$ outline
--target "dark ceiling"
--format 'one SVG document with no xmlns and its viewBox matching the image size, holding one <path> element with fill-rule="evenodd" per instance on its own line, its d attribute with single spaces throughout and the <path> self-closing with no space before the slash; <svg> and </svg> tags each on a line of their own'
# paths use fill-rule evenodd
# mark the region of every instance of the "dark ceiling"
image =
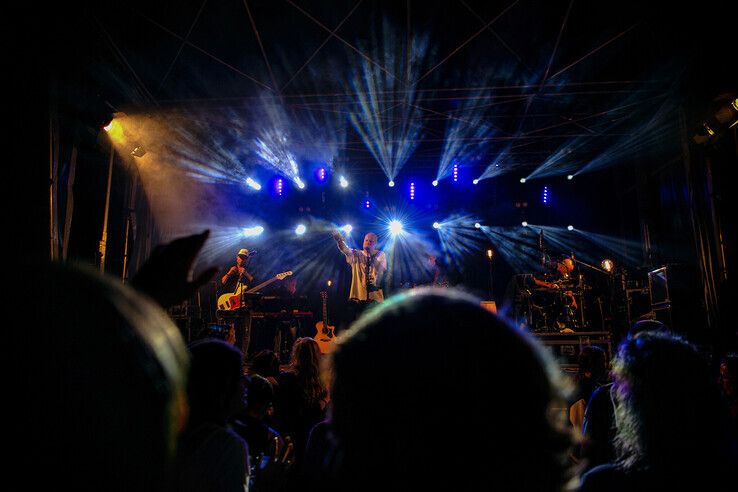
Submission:
<svg viewBox="0 0 738 492">
<path fill-rule="evenodd" d="M 207 122 L 198 134 L 216 135 L 221 147 L 251 138 L 265 125 L 264 107 L 277 107 L 301 158 L 332 156 L 333 163 L 344 163 L 354 172 L 381 172 L 377 157 L 364 144 L 381 133 L 386 139 L 383 145 L 409 149 L 407 169 L 437 169 L 444 154 L 463 159 L 481 173 L 490 162 L 503 162 L 505 169 L 528 173 L 566 150 L 566 167 L 550 171 L 561 174 L 580 169 L 635 133 L 642 132 L 665 105 L 681 105 L 697 92 L 706 101 L 727 88 L 729 19 L 727 5 L 713 4 L 709 11 L 675 10 L 665 2 L 519 1 L 387 1 L 207 0 L 195 2 L 121 2 L 102 8 L 84 8 L 57 25 L 56 69 L 70 107 L 104 102 L 121 111 L 176 115 Z"/>
</svg>

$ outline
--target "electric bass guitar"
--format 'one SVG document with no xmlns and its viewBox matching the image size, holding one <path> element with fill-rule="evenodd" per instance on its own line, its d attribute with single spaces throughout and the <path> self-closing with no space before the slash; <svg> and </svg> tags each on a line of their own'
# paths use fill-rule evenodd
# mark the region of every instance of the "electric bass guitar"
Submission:
<svg viewBox="0 0 738 492">
<path fill-rule="evenodd" d="M 217 304 L 219 310 L 234 310 L 241 307 L 241 298 L 243 294 L 251 294 L 256 292 L 270 284 L 278 280 L 282 280 L 288 276 L 293 275 L 293 271 L 288 271 L 278 274 L 274 277 L 252 288 L 249 288 L 243 284 L 238 284 L 234 292 L 221 295 L 218 299 Z"/>
<path fill-rule="evenodd" d="M 335 326 L 328 325 L 327 304 L 327 292 L 323 290 L 320 294 L 322 302 L 322 310 L 323 316 L 322 320 L 315 324 L 317 332 L 313 339 L 318 343 L 321 354 L 329 353 L 335 339 Z"/>
</svg>

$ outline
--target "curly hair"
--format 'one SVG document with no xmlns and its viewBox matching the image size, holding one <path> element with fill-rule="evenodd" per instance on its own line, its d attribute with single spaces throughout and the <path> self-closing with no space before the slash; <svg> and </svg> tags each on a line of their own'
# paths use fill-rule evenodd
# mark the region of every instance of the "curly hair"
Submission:
<svg viewBox="0 0 738 492">
<path fill-rule="evenodd" d="M 721 435 L 718 396 L 709 374 L 709 366 L 694 346 L 676 335 L 663 331 L 644 331 L 625 339 L 620 345 L 618 356 L 612 365 L 615 384 L 617 433 L 615 444 L 619 462 L 625 468 L 646 467 L 663 468 L 682 463 L 693 465 L 696 459 L 710 460 L 719 451 Z"/>
</svg>

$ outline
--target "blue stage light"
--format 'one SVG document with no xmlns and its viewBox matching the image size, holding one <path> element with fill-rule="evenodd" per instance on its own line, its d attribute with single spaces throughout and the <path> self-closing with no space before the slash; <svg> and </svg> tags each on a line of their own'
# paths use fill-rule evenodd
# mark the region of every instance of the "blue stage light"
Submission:
<svg viewBox="0 0 738 492">
<path fill-rule="evenodd" d="M 456 182 L 458 181 L 458 164 L 454 164 L 453 167 L 453 181 Z"/>
<path fill-rule="evenodd" d="M 549 195 L 548 192 L 548 187 L 546 186 L 543 187 L 542 198 L 542 203 L 544 204 L 548 204 Z"/>
<path fill-rule="evenodd" d="M 370 200 L 365 200 L 363 206 L 364 204 L 364 208 L 369 209 L 371 207 L 371 203 Z"/>
<path fill-rule="evenodd" d="M 348 180 L 343 176 L 340 176 L 339 181 L 341 187 L 343 188 L 347 188 L 349 184 Z"/>
<path fill-rule="evenodd" d="M 415 196 L 415 186 L 414 182 L 411 182 L 410 185 L 410 200 L 414 200 Z"/>
<path fill-rule="evenodd" d="M 275 183 L 275 190 L 278 196 L 282 196 L 283 192 L 283 187 L 284 183 L 282 178 L 278 178 Z"/>
<path fill-rule="evenodd" d="M 327 171 L 326 169 L 321 167 L 316 170 L 316 178 L 318 182 L 325 182 L 327 178 Z"/>
</svg>

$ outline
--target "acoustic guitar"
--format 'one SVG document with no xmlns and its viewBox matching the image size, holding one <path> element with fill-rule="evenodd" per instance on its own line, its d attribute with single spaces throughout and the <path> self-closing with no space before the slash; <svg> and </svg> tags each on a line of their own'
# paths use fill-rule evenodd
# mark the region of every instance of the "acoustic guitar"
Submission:
<svg viewBox="0 0 738 492">
<path fill-rule="evenodd" d="M 222 295 L 218 298 L 217 305 L 219 310 L 234 310 L 242 307 L 241 302 L 241 298 L 243 294 L 250 294 L 258 292 L 261 289 L 278 280 L 282 280 L 288 276 L 292 275 L 293 271 L 288 271 L 278 274 L 274 277 L 252 288 L 249 288 L 245 285 L 239 283 L 233 293 L 227 293 Z"/>
<path fill-rule="evenodd" d="M 317 332 L 313 339 L 318 343 L 321 354 L 325 354 L 329 352 L 335 339 L 335 326 L 328 325 L 327 302 L 327 291 L 322 291 L 320 294 L 322 302 L 322 311 L 323 315 L 322 320 L 315 324 Z"/>
</svg>

